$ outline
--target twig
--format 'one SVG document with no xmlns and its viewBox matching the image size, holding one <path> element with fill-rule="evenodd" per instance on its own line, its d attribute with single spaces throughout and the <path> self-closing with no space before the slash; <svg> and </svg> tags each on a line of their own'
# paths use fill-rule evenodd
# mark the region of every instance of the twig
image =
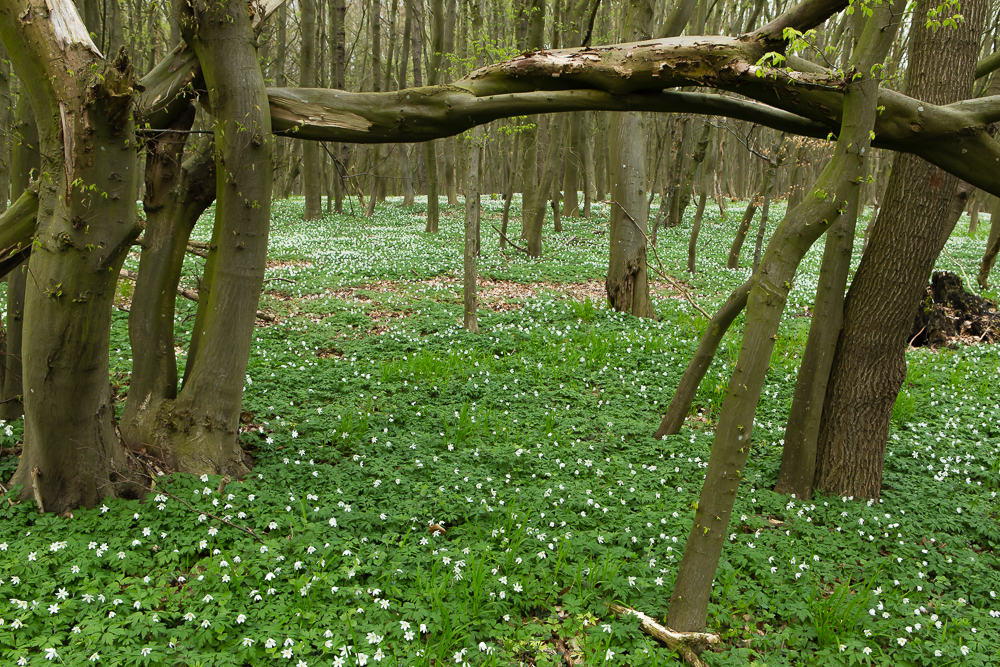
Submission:
<svg viewBox="0 0 1000 667">
<path fill-rule="evenodd" d="M 623 616 L 631 615 L 637 617 L 640 621 L 640 627 L 642 631 L 661 642 L 671 649 L 677 652 L 686 662 L 694 667 L 706 667 L 704 662 L 696 654 L 709 645 L 718 644 L 721 640 L 718 635 L 709 633 L 687 632 L 676 632 L 660 624 L 642 612 L 614 603 L 609 603 L 609 609 L 616 614 Z"/>
<path fill-rule="evenodd" d="M 659 270 L 656 271 L 659 275 L 681 293 L 690 304 L 694 308 L 708 320 L 711 321 L 712 317 L 694 301 L 690 294 L 680 284 L 667 274 L 657 253 L 655 244 L 652 243 L 646 233 L 638 224 L 635 220 L 619 202 L 613 201 L 622 211 L 625 216 L 634 224 L 636 228 L 644 237 L 647 243 L 652 250 L 654 257 L 659 265 Z"/>
<path fill-rule="evenodd" d="M 274 278 L 265 279 L 264 282 L 277 281 L 281 281 L 293 284 L 297 283 L 296 282 L 296 281 L 289 279 L 281 277 L 272 277 Z"/>
<path fill-rule="evenodd" d="M 31 469 L 31 482 L 34 498 L 36 502 L 39 514 L 42 515 L 45 513 L 38 479 L 41 475 L 39 468 L 36 466 Z"/>
<path fill-rule="evenodd" d="M 920 329 L 921 330 L 917 332 L 917 334 L 912 337 L 909 342 L 908 347 L 913 347 L 913 343 L 924 331 L 926 329 L 926 325 Z"/>
<path fill-rule="evenodd" d="M 199 302 L 199 296 L 197 292 L 178 287 L 177 294 L 187 299 L 195 302 Z M 138 278 L 138 273 L 122 268 L 120 271 L 120 277 L 136 282 Z M 276 319 L 274 315 L 258 310 L 256 312 L 256 318 L 265 321 L 272 322 Z"/>
<path fill-rule="evenodd" d="M 524 248 L 518 246 L 512 241 L 498 228 L 492 224 L 491 225 L 500 235 L 506 242 L 516 249 L 527 254 L 527 250 Z"/>
<path fill-rule="evenodd" d="M 942 253 L 959 267 L 965 279 L 965 285 L 970 286 L 971 288 L 971 283 L 963 265 L 957 260 L 949 254 L 945 248 L 942 248 Z"/>
<path fill-rule="evenodd" d="M 160 493 L 176 500 L 189 509 L 198 514 L 207 516 L 229 526 L 237 529 L 247 534 L 261 543 L 265 544 L 264 540 L 248 527 L 237 525 L 230 521 L 206 511 L 198 509 L 192 506 L 184 500 L 160 487 L 154 491 Z M 153 493 L 154 489 L 151 486 L 148 490 Z M 224 485 L 220 484 L 220 489 L 224 489 Z M 223 479 L 229 479 L 228 477 Z"/>
</svg>

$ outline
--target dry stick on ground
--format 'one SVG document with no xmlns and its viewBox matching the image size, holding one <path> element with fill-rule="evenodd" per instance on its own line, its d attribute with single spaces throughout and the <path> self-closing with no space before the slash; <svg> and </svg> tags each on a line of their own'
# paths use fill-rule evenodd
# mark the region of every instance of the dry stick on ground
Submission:
<svg viewBox="0 0 1000 667">
<path fill-rule="evenodd" d="M 178 287 L 177 290 L 178 295 L 182 296 L 192 301 L 197 302 L 199 301 L 198 293 L 193 291 Z M 134 282 L 137 281 L 138 273 L 122 268 L 120 271 L 120 276 Z M 276 319 L 274 315 L 258 310 L 256 314 L 257 319 L 269 322 L 273 322 Z M 269 280 L 288 280 L 280 278 L 273 278 Z"/>
<path fill-rule="evenodd" d="M 709 633 L 689 632 L 676 632 L 658 623 L 654 619 L 639 611 L 614 603 L 609 603 L 609 609 L 616 614 L 622 616 L 632 615 L 640 619 L 640 627 L 642 631 L 666 645 L 670 649 L 678 653 L 686 662 L 694 667 L 705 667 L 705 663 L 696 654 L 709 645 L 717 644 L 721 641 L 718 635 Z"/>
<path fill-rule="evenodd" d="M 499 229 L 495 225 L 491 225 L 500 235 L 506 242 L 516 249 L 522 252 L 527 253 L 526 249 L 516 245 Z"/>
<path fill-rule="evenodd" d="M 200 515 L 204 515 L 243 532 L 250 536 L 262 544 L 265 544 L 264 540 L 259 536 L 250 528 L 246 526 L 240 526 L 224 518 L 203 510 L 197 509 L 184 500 L 173 494 L 161 488 L 156 488 L 149 486 L 145 489 L 151 493 L 160 493 L 176 500 L 190 510 Z M 224 483 L 220 483 L 220 490 L 224 490 L 225 486 Z M 226 477 L 223 481 L 230 478 Z"/>
<path fill-rule="evenodd" d="M 654 257 L 659 265 L 659 269 L 654 269 L 659 276 L 668 282 L 683 295 L 690 304 L 709 321 L 713 318 L 708 313 L 696 303 L 687 290 L 679 283 L 667 274 L 657 253 L 655 244 L 651 243 L 647 234 L 627 211 L 618 201 L 612 202 L 617 205 L 622 211 L 625 216 L 635 225 L 638 230 L 644 237 L 648 246 L 652 249 Z"/>
</svg>

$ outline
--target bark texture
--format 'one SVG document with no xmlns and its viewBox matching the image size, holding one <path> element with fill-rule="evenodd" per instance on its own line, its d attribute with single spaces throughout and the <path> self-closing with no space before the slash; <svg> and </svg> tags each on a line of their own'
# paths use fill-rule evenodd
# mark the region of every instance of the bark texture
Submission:
<svg viewBox="0 0 1000 667">
<path fill-rule="evenodd" d="M 830 376 L 818 442 L 815 487 L 833 494 L 875 499 L 880 496 L 885 445 L 893 406 L 906 373 L 904 353 L 915 309 L 935 261 L 964 207 L 964 199 L 959 201 L 959 179 L 917 157 L 897 154 L 880 211 L 864 256 L 850 288 L 845 305 L 844 324 Z M 943 105 L 958 101 L 971 94 L 981 27 L 986 13 L 985 2 L 977 0 L 963 4 L 964 21 L 955 29 L 940 29 L 935 32 L 915 23 L 908 73 L 908 92 L 932 104 Z M 915 14 L 922 17 L 934 2 L 921 0 Z"/>
<path fill-rule="evenodd" d="M 38 477 L 39 492 L 46 510 L 57 513 L 83 505 L 90 508 L 106 496 L 117 495 L 126 458 L 113 429 L 108 376 L 108 356 L 111 307 L 120 266 L 139 229 L 135 207 L 139 182 L 132 115 L 134 71 L 123 53 L 111 64 L 102 58 L 70 0 L 52 0 L 41 10 L 37 3 L 21 0 L 0 5 L 0 35 L 28 95 L 37 124 L 42 158 L 36 238 L 30 261 L 24 308 L 23 365 L 25 437 L 21 459 L 11 483 L 30 489 L 33 471 Z"/>
</svg>

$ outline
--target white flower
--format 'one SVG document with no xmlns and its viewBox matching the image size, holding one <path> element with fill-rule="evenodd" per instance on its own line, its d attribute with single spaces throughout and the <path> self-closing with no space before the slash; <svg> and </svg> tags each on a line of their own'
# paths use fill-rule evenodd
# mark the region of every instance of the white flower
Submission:
<svg viewBox="0 0 1000 667">
<path fill-rule="evenodd" d="M 58 653 L 57 653 L 56 649 L 52 648 L 45 648 L 45 658 L 50 661 L 55 659 L 59 657 Z"/>
</svg>

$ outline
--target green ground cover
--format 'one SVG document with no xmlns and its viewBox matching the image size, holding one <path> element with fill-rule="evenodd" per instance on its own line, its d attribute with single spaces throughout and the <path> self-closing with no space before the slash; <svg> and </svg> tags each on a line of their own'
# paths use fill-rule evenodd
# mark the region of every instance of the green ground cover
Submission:
<svg viewBox="0 0 1000 667">
<path fill-rule="evenodd" d="M 257 329 L 245 387 L 243 442 L 255 460 L 254 473 L 219 492 L 219 478 L 161 477 L 145 502 L 114 501 L 67 518 L 37 515 L 31 502 L 0 504 L 0 663 L 39 665 L 561 665 L 570 656 L 587 665 L 657 665 L 675 660 L 630 622 L 607 613 L 612 600 L 662 618 L 696 503 L 726 382 L 738 350 L 738 334 L 727 337 L 681 434 L 655 442 L 651 435 L 705 323 L 666 283 L 656 285 L 658 322 L 608 312 L 598 295 L 607 253 L 607 206 L 547 237 L 547 255 L 538 261 L 498 252 L 496 233 L 484 224 L 482 334 L 470 335 L 460 327 L 462 209 L 447 209 L 438 236 L 423 235 L 422 207 L 382 206 L 373 220 L 335 216 L 303 223 L 301 200 L 276 203 L 269 279 L 261 306 L 279 319 Z M 711 665 L 995 665 L 1000 653 L 997 499 L 1000 439 L 999 347 L 910 352 L 908 381 L 894 411 L 882 503 L 821 496 L 807 502 L 771 493 L 822 250 L 809 253 L 792 292 L 754 429 L 754 446 L 710 605 L 709 626 L 725 638 L 721 651 L 702 656 Z M 740 206 L 723 222 L 709 219 L 702 232 L 698 275 L 684 273 L 689 224 L 659 233 L 659 258 L 707 311 L 718 305 L 749 271 L 722 269 Z M 975 273 L 986 228 L 973 238 L 955 234 L 938 268 Z M 129 351 L 125 312 L 116 312 L 111 369 L 119 398 L 128 393 Z M 176 323 L 180 349 L 186 348 L 195 305 L 180 299 Z M 0 426 L 0 444 L 9 449 L 19 442 L 21 423 Z M 497 221 L 501 202 L 485 200 L 487 221 Z M 0 473 L 7 479 L 17 458 L 0 456 Z M 191 259 L 186 280 L 194 285 L 201 260 Z M 210 213 L 195 233 L 208 237 Z"/>
</svg>

